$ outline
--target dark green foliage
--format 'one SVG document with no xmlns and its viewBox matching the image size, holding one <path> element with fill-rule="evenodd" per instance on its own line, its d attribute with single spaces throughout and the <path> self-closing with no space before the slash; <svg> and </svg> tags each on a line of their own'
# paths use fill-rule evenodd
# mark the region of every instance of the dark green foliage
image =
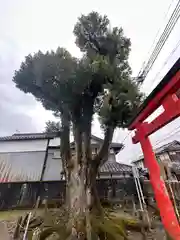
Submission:
<svg viewBox="0 0 180 240">
<path fill-rule="evenodd" d="M 68 98 L 69 95 L 67 95 L 69 85 L 72 77 L 76 68 L 76 60 L 72 58 L 70 54 L 66 50 L 62 48 L 58 48 L 56 52 L 51 51 L 44 54 L 40 51 L 33 55 L 28 55 L 25 60 L 21 65 L 20 70 L 15 72 L 13 80 L 16 84 L 16 86 L 22 90 L 26 93 L 31 93 L 35 96 L 37 100 L 41 101 L 43 105 L 46 109 L 49 109 L 54 111 L 58 111 L 62 109 L 62 101 L 66 99 L 63 98 Z"/>
<path fill-rule="evenodd" d="M 98 235 L 100 239 L 114 240 L 123 239 L 128 239 L 126 235 L 125 228 L 122 221 L 119 221 L 118 224 L 111 219 L 107 216 L 101 217 L 91 216 L 91 220 L 93 229 L 95 233 L 96 234 Z"/>
<path fill-rule="evenodd" d="M 39 234 L 39 239 L 42 240 L 44 240 L 51 236 L 53 233 L 59 231 L 59 229 L 55 227 L 49 227 L 45 229 Z"/>
<path fill-rule="evenodd" d="M 31 93 L 35 96 L 37 100 L 41 101 L 44 107 L 55 112 L 67 112 L 72 121 L 80 121 L 82 125 L 88 119 L 92 120 L 92 116 L 94 111 L 98 113 L 103 126 L 125 127 L 140 102 L 141 96 L 139 93 L 137 85 L 130 79 L 131 70 L 128 63 L 128 59 L 130 50 L 130 40 L 124 36 L 122 28 L 114 28 L 110 29 L 108 17 L 104 16 L 100 16 L 97 12 L 92 12 L 86 16 L 82 15 L 79 19 L 74 28 L 74 33 L 76 37 L 76 44 L 84 54 L 81 59 L 77 59 L 71 56 L 69 52 L 63 48 L 59 48 L 55 51 L 43 53 L 39 51 L 33 55 L 28 55 L 18 71 L 16 71 L 13 80 L 16 84 L 16 86 L 25 92 Z"/>
<path fill-rule="evenodd" d="M 127 239 L 126 232 L 126 224 L 132 224 L 128 219 L 126 223 L 122 221 L 124 220 L 123 219 L 119 219 L 115 217 L 111 218 L 109 214 L 107 212 L 106 216 L 99 216 L 91 215 L 90 217 L 93 229 L 92 233 L 95 237 L 99 236 L 101 240 L 102 239 L 112 240 Z M 70 232 L 67 227 L 68 225 L 68 213 L 61 209 L 59 209 L 54 212 L 47 211 L 43 217 L 44 222 L 39 226 L 36 228 L 38 228 L 37 239 L 39 239 L 43 240 L 48 239 L 48 237 L 52 236 L 53 232 L 57 234 L 55 235 L 60 237 L 57 239 L 63 239 L 61 240 L 69 239 L 68 237 L 70 236 Z M 34 228 L 30 226 L 28 230 L 28 236 L 31 236 L 35 229 L 35 225 Z M 79 226 L 78 230 L 78 234 L 86 231 L 85 226 Z M 136 221 L 133 221 L 133 224 L 136 224 Z"/>
<path fill-rule="evenodd" d="M 137 85 L 130 79 L 131 70 L 128 63 L 128 59 L 130 50 L 130 40 L 124 36 L 122 28 L 117 28 L 110 29 L 109 25 L 109 21 L 106 16 L 102 17 L 97 12 L 93 12 L 86 16 L 82 15 L 79 19 L 78 23 L 75 25 L 74 32 L 76 36 L 76 43 L 80 48 L 93 63 L 94 69 L 96 69 L 96 73 L 93 77 L 96 86 L 97 84 L 97 79 L 103 78 L 102 82 L 103 86 L 102 91 L 99 91 L 95 106 L 96 110 L 99 114 L 102 124 L 107 125 L 111 125 L 121 127 L 125 127 L 127 123 L 134 113 L 134 111 L 139 104 L 142 96 L 139 93 Z"/>
<path fill-rule="evenodd" d="M 59 132 L 61 128 L 60 127 L 60 123 L 59 122 L 50 121 L 46 122 L 45 131 L 45 132 L 50 133 L 55 132 Z"/>
</svg>

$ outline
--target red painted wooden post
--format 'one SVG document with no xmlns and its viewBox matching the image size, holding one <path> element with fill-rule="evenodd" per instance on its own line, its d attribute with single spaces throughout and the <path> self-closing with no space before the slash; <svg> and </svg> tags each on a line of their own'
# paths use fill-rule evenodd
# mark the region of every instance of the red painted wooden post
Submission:
<svg viewBox="0 0 180 240">
<path fill-rule="evenodd" d="M 180 96 L 177 97 L 176 93 L 180 87 L 180 57 L 166 75 L 161 82 L 156 88 L 150 95 L 142 105 L 139 112 L 129 125 L 128 129 L 131 130 L 137 129 L 134 137 L 133 138 L 133 144 L 140 142 L 143 151 L 145 162 L 145 164 L 149 170 L 150 178 L 156 200 L 164 226 L 169 234 L 173 239 L 180 239 L 180 227 L 175 214 L 173 206 L 170 199 L 164 182 L 161 176 L 159 164 L 157 162 L 150 142 L 148 137 L 178 117 L 180 117 Z M 159 106 L 164 106 L 164 112 L 162 113 L 149 123 L 144 122 Z"/>
<path fill-rule="evenodd" d="M 158 208 L 159 208 L 162 221 L 163 224 L 165 228 L 173 239 L 180 239 L 180 227 L 177 219 L 175 214 L 173 206 L 168 194 L 165 184 L 162 177 L 161 176 L 159 164 L 157 162 L 155 155 L 153 151 L 152 146 L 148 137 L 145 137 L 145 123 L 141 124 L 137 130 L 136 135 L 138 135 L 139 140 L 143 151 L 145 162 L 146 167 L 149 169 L 150 179 L 154 192 L 154 193 Z"/>
</svg>

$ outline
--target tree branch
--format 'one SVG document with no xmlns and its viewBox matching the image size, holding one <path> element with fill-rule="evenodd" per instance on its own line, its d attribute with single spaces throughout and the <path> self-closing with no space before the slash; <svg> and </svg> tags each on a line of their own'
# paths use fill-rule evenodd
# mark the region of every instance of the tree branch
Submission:
<svg viewBox="0 0 180 240">
<path fill-rule="evenodd" d="M 71 155 L 70 148 L 70 120 L 69 115 L 64 112 L 62 112 L 61 117 L 61 123 L 62 127 L 61 134 L 61 140 L 60 149 L 62 161 L 65 174 L 65 178 L 67 178 L 68 171 L 67 167 L 69 162 L 70 162 Z M 67 182 L 67 179 L 66 180 Z"/>
<path fill-rule="evenodd" d="M 114 132 L 114 127 L 112 126 L 107 126 L 106 131 L 105 129 L 105 134 L 104 141 L 101 147 L 101 148 L 98 153 L 94 158 L 92 162 L 94 163 L 96 170 L 98 169 L 99 165 L 103 163 L 107 160 L 106 157 L 108 156 L 110 144 L 111 144 Z"/>
<path fill-rule="evenodd" d="M 82 165 L 82 135 L 81 124 L 79 124 L 76 122 L 77 123 L 73 123 L 73 132 L 74 138 L 75 148 L 76 156 L 77 164 Z"/>
</svg>

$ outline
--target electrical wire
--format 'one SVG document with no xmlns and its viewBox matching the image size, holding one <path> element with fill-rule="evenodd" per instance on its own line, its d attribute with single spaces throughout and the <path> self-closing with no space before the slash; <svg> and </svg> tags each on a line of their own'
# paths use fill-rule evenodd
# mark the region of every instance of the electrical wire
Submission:
<svg viewBox="0 0 180 240">
<path fill-rule="evenodd" d="M 161 68 L 156 75 L 152 83 L 152 85 L 157 78 L 161 71 L 167 64 L 169 60 L 173 55 L 179 47 L 180 45 L 180 40 L 179 40 L 176 45 L 171 52 L 163 64 Z M 159 144 L 163 142 L 163 141 L 168 139 L 176 134 L 180 132 L 180 128 L 179 126 L 177 127 L 173 130 L 173 132 L 166 134 L 164 139 L 162 139 L 159 141 L 155 143 L 155 147 Z M 176 131 L 177 130 L 179 131 Z"/>
<path fill-rule="evenodd" d="M 159 53 L 164 45 L 172 30 L 176 23 L 179 18 L 180 8 L 180 3 L 175 9 L 166 27 L 157 44 L 150 58 L 144 71 L 146 75 L 147 75 L 152 66 L 156 59 L 159 54 Z"/>
<path fill-rule="evenodd" d="M 169 27 L 171 27 L 171 29 L 167 32 L 168 31 L 164 32 L 164 33 L 159 40 L 154 51 L 153 52 L 147 64 L 142 73 L 143 80 L 143 82 L 145 78 L 151 69 L 154 63 L 163 47 L 169 36 L 175 24 L 175 23 Z"/>
<path fill-rule="evenodd" d="M 164 141 L 170 138 L 175 135 L 175 134 L 180 133 L 180 127 L 179 126 L 175 128 L 174 131 L 169 134 L 166 134 L 163 139 L 162 139 L 155 143 L 154 147 L 158 147 L 156 146 L 158 145 Z"/>
<path fill-rule="evenodd" d="M 179 47 L 180 45 L 180 40 L 179 40 L 175 47 L 173 49 L 164 62 L 162 66 L 155 76 L 151 83 L 152 86 L 153 84 L 158 77 L 163 68 L 165 67 L 170 59 Z"/>
<path fill-rule="evenodd" d="M 144 68 L 139 74 L 137 78 L 138 81 L 139 79 L 139 83 L 142 83 L 145 79 L 147 75 L 151 69 L 159 54 L 167 40 L 174 27 L 178 20 L 180 16 L 180 0 L 179 0 L 168 22 L 155 47 L 145 67 Z"/>
<path fill-rule="evenodd" d="M 155 36 L 152 44 L 149 50 L 147 55 L 149 56 L 152 51 L 154 45 L 157 40 L 157 38 L 162 28 L 163 27 L 160 27 L 157 32 Z M 173 3 L 175 1 L 173 0 L 172 0 L 169 6 L 167 11 L 164 15 L 163 22 L 165 20 Z M 140 70 L 138 74 L 139 76 L 141 74 L 142 70 L 143 69 L 145 64 L 147 61 L 144 61 Z"/>
<path fill-rule="evenodd" d="M 129 130 L 129 132 L 124 138 L 121 143 L 123 146 L 123 144 L 126 140 L 128 136 L 129 136 L 131 132 Z"/>
<path fill-rule="evenodd" d="M 145 69 L 148 69 L 150 64 L 153 64 L 154 59 L 155 61 L 156 56 L 164 45 L 164 44 L 166 41 L 166 40 L 174 26 L 179 17 L 180 7 L 179 1 L 174 10 L 172 15 L 171 16 L 170 21 L 169 19 L 168 23 L 165 28 L 159 40 L 158 41 L 154 50 L 150 57 L 150 58 L 144 70 L 142 71 L 148 71 Z"/>
<path fill-rule="evenodd" d="M 138 82 L 141 83 L 145 80 L 145 79 L 147 75 L 151 69 L 159 54 L 168 38 L 178 20 L 180 16 L 180 0 L 177 3 L 175 8 L 168 22 L 155 47 L 145 67 L 140 70 L 137 78 L 136 79 L 143 79 Z M 156 75 L 154 80 L 152 81 L 154 82 L 161 71 L 167 63 L 169 59 L 174 53 L 179 46 L 180 44 L 180 40 L 178 43 L 172 51 L 157 74 Z M 161 29 L 160 27 L 151 46 L 151 49 L 154 44 Z M 172 5 L 173 1 L 172 1 L 168 8 L 168 9 L 165 15 L 164 19 L 166 18 Z M 121 143 L 122 144 L 124 143 L 128 136 L 129 136 L 130 132 L 125 136 L 125 137 Z M 146 62 L 143 62 L 143 66 L 145 63 Z"/>
</svg>

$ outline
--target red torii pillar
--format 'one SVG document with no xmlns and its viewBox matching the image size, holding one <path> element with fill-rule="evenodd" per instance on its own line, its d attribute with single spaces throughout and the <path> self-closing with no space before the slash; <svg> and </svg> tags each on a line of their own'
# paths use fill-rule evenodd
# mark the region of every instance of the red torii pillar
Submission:
<svg viewBox="0 0 180 240">
<path fill-rule="evenodd" d="M 138 115 L 133 121 L 129 127 L 129 130 L 133 130 L 136 129 L 133 139 L 134 144 L 140 142 L 141 146 L 144 156 L 145 166 L 149 169 L 150 181 L 152 185 L 157 205 L 160 211 L 162 222 L 166 230 L 173 239 L 180 239 L 180 228 L 179 223 L 175 214 L 173 205 L 170 199 L 166 188 L 165 183 L 161 176 L 159 164 L 158 164 L 151 144 L 148 136 L 155 132 L 176 118 L 180 116 L 180 100 L 177 96 L 176 93 L 180 86 L 180 67 L 180 58 L 167 75 L 165 80 L 166 84 L 158 86 L 155 94 L 151 100 L 147 101 L 147 105 L 145 105 Z M 164 110 L 162 113 L 149 123 L 145 122 L 146 118 L 152 114 L 159 106 L 163 106 Z M 174 71 L 174 76 L 172 78 L 172 72 Z M 174 69 L 176 69 L 175 73 Z"/>
</svg>

